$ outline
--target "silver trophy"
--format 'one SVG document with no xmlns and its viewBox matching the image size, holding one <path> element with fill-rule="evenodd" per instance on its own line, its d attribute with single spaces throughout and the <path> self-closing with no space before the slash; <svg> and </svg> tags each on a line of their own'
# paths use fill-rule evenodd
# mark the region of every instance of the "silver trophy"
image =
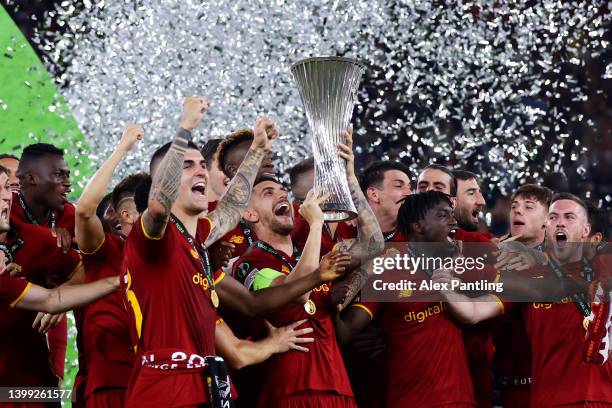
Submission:
<svg viewBox="0 0 612 408">
<path fill-rule="evenodd" d="M 291 72 L 298 86 L 299 91 L 313 135 L 312 140 L 312 147 L 315 165 L 314 185 L 317 190 L 330 193 L 329 199 L 322 204 L 325 221 L 332 222 L 351 219 L 357 216 L 356 209 L 352 200 L 347 181 L 345 161 L 338 156 L 337 143 L 345 143 L 340 133 L 349 126 L 358 86 L 365 71 L 365 65 L 352 59 L 337 57 L 316 57 L 298 61 L 291 66 Z"/>
</svg>

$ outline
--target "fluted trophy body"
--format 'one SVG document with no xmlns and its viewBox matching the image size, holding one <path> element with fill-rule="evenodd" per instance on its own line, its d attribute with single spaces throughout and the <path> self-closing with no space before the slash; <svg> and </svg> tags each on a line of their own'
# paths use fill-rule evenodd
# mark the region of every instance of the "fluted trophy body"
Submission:
<svg viewBox="0 0 612 408">
<path fill-rule="evenodd" d="M 315 165 L 314 185 L 317 190 L 330 193 L 329 199 L 322 204 L 325 220 L 330 222 L 351 219 L 357 216 L 356 209 L 352 200 L 347 181 L 345 161 L 338 154 L 337 144 L 345 142 L 340 133 L 349 126 L 356 97 L 357 89 L 366 67 L 359 62 L 351 59 L 338 57 L 317 57 L 304 59 L 292 65 L 291 71 L 298 88 L 312 133 L 312 148 Z"/>
</svg>

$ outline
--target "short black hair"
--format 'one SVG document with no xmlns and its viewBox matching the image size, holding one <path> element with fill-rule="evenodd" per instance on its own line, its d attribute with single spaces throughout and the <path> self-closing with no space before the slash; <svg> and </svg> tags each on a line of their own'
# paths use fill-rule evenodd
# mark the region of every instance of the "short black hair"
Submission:
<svg viewBox="0 0 612 408">
<path fill-rule="evenodd" d="M 24 176 L 23 172 L 26 171 L 31 164 L 39 161 L 43 157 L 48 155 L 52 155 L 59 156 L 63 157 L 64 154 L 63 150 L 51 144 L 45 143 L 35 143 L 37 144 L 32 144 L 24 148 L 20 159 L 18 168 L 17 175 L 20 179 Z"/>
<path fill-rule="evenodd" d="M 409 167 L 400 162 L 386 160 L 388 161 L 377 161 L 368 166 L 363 172 L 360 178 L 360 186 L 365 195 L 368 188 L 374 186 L 378 187 L 383 182 L 385 173 L 391 170 L 397 170 L 403 172 L 410 178 L 411 176 Z"/>
<path fill-rule="evenodd" d="M 218 138 L 216 139 L 212 139 L 206 142 L 204 146 L 202 147 L 201 152 L 209 170 L 211 165 L 214 160 L 217 149 L 219 145 L 223 139 Z"/>
<path fill-rule="evenodd" d="M 252 141 L 254 138 L 254 134 L 252 129 L 244 128 L 233 132 L 224 138 L 219 145 L 216 152 L 216 156 L 219 168 L 219 169 L 225 173 L 225 169 L 227 162 L 229 151 L 245 141 Z M 228 177 L 230 176 L 226 174 Z"/>
<path fill-rule="evenodd" d="M 433 163 L 435 164 L 430 164 L 425 167 L 422 171 L 429 169 L 437 170 L 441 171 L 445 173 L 449 176 L 451 180 L 450 187 L 451 196 L 456 196 L 457 186 L 457 182 L 452 170 L 448 167 L 443 165 L 437 164 Z"/>
<path fill-rule="evenodd" d="M 477 181 L 479 180 L 477 175 L 474 173 L 470 171 L 462 169 L 454 169 L 453 171 L 452 169 L 453 177 L 454 175 L 456 181 L 458 180 L 465 181 L 469 180 L 474 179 Z"/>
<path fill-rule="evenodd" d="M 152 180 L 151 176 L 147 175 L 145 179 L 136 187 L 134 194 L 134 200 L 138 213 L 143 213 L 147 209 L 150 190 L 152 184 Z"/>
<path fill-rule="evenodd" d="M 608 217 L 608 213 L 606 209 L 596 207 L 596 206 L 590 203 L 587 206 L 589 222 L 591 226 L 590 237 L 597 233 L 602 233 L 603 240 L 607 240 L 608 236 L 608 230 L 609 226 Z"/>
<path fill-rule="evenodd" d="M 553 196 L 550 203 L 551 205 L 555 202 L 561 200 L 568 200 L 573 201 L 578 204 L 584 209 L 587 216 L 588 218 L 588 214 L 589 214 L 587 205 L 584 200 L 573 194 L 568 192 L 560 192 L 562 193 L 558 193 Z"/>
<path fill-rule="evenodd" d="M 117 184 L 113 190 L 111 194 L 111 200 L 112 206 L 117 212 L 120 204 L 125 198 L 133 198 L 136 190 L 140 184 L 144 182 L 149 176 L 147 173 L 136 173 L 126 177 Z"/>
<path fill-rule="evenodd" d="M 168 142 L 157 149 L 153 154 L 150 161 L 149 166 L 149 174 L 153 174 L 153 168 L 157 163 L 163 159 L 173 142 Z M 187 148 L 192 149 L 199 150 L 198 146 L 193 142 L 189 140 Z"/>
<path fill-rule="evenodd" d="M 309 171 L 314 171 L 314 158 L 310 157 L 311 158 L 306 158 L 301 161 L 294 166 L 289 170 L 289 174 L 290 182 L 292 189 L 298 182 L 299 177 L 303 174 Z"/>
<path fill-rule="evenodd" d="M 13 154 L 5 153 L 0 153 L 0 160 L 9 158 L 12 159 L 19 161 L 19 158 Z"/>
<path fill-rule="evenodd" d="M 413 194 L 405 198 L 398 211 L 397 221 L 399 230 L 406 236 L 412 232 L 412 224 L 417 223 L 425 218 L 427 212 L 440 203 L 444 203 L 452 206 L 451 201 L 448 195 L 439 191 L 431 190 L 423 193 Z"/>
</svg>

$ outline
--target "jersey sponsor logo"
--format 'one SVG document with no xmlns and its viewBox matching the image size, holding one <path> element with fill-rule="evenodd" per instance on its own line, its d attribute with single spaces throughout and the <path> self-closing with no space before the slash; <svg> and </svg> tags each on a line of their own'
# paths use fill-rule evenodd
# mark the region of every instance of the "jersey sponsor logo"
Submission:
<svg viewBox="0 0 612 408">
<path fill-rule="evenodd" d="M 289 274 L 290 273 L 290 269 L 285 265 L 282 265 L 281 268 L 281 272 L 285 274 Z"/>
<path fill-rule="evenodd" d="M 244 237 L 239 235 L 233 235 L 229 240 L 230 243 L 238 244 L 242 244 L 244 241 Z"/>
<path fill-rule="evenodd" d="M 421 311 L 417 312 L 411 311 L 408 314 L 404 315 L 404 321 L 411 323 L 415 322 L 418 323 L 423 323 L 427 319 L 431 317 L 441 313 L 445 310 L 445 306 L 441 303 L 431 306 L 429 306 L 425 309 Z"/>
<path fill-rule="evenodd" d="M 546 303 L 536 302 L 532 303 L 532 304 L 533 309 L 540 310 L 538 309 L 550 310 L 554 304 L 563 304 L 568 303 L 572 301 L 570 298 L 567 297 L 553 303 Z"/>
<path fill-rule="evenodd" d="M 406 298 L 411 296 L 412 294 L 412 290 L 410 289 L 406 289 L 401 291 L 398 297 L 401 298 Z"/>
<path fill-rule="evenodd" d="M 238 266 L 236 270 L 236 274 L 238 278 L 242 279 L 246 276 L 249 271 L 250 267 L 250 264 L 247 262 L 243 262 Z"/>
<path fill-rule="evenodd" d="M 201 273 L 197 273 L 192 276 L 192 280 L 194 284 L 200 286 L 207 291 L 210 286 L 210 283 L 207 277 L 205 276 Z"/>
</svg>

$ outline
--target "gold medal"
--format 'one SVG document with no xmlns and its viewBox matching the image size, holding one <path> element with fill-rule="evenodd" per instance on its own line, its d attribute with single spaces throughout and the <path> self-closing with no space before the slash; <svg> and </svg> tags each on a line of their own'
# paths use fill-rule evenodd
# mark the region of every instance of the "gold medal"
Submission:
<svg viewBox="0 0 612 408">
<path fill-rule="evenodd" d="M 316 306 L 314 302 L 310 299 L 304 304 L 304 308 L 306 312 L 310 315 L 314 315 L 316 312 Z"/>
<path fill-rule="evenodd" d="M 585 331 L 588 331 L 589 324 L 590 322 L 589 317 L 585 317 L 583 320 L 583 326 Z"/>
<path fill-rule="evenodd" d="M 219 304 L 219 298 L 217 293 L 216 290 L 212 289 L 210 294 L 212 305 L 213 303 L 214 308 L 218 308 Z"/>
</svg>

